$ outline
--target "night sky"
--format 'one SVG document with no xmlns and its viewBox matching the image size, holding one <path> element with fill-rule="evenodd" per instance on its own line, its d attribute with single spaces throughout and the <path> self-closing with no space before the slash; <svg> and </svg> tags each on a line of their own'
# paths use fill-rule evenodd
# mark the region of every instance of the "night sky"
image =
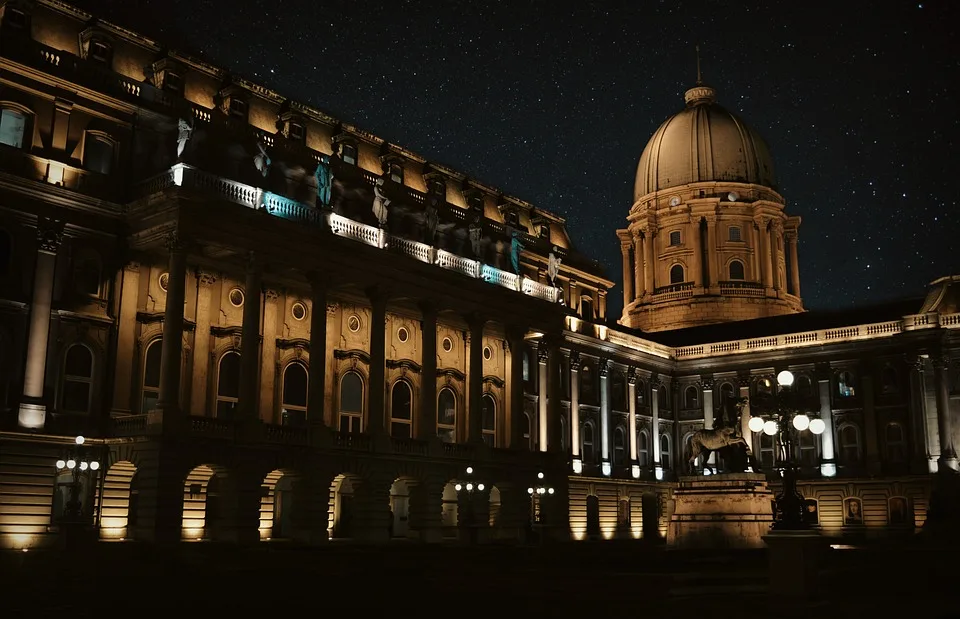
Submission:
<svg viewBox="0 0 960 619">
<path fill-rule="evenodd" d="M 942 2 L 585 2 L 485 2 L 252 0 L 233 2 L 206 0 L 90 0 L 78 3 L 83 8 L 203 58 L 316 107 L 567 218 L 572 237 L 582 251 L 602 261 L 611 280 L 621 281 L 619 244 L 614 231 L 623 225 L 631 203 L 636 165 L 645 143 L 662 121 L 683 107 L 682 93 L 696 81 L 694 45 L 700 44 L 704 81 L 718 90 L 718 101 L 760 132 L 771 147 L 789 213 L 803 217 L 800 233 L 801 290 L 807 308 L 838 308 L 920 293 L 932 279 L 960 271 L 957 175 L 960 171 L 960 64 L 956 37 L 960 3 Z M 618 317 L 623 293 L 619 283 L 610 296 L 611 315 Z"/>
</svg>

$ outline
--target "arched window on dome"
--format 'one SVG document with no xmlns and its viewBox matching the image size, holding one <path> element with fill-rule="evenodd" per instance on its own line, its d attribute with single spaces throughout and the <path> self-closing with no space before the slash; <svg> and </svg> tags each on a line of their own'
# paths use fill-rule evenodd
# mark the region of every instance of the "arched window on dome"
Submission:
<svg viewBox="0 0 960 619">
<path fill-rule="evenodd" d="M 676 264 L 671 267 L 670 272 L 670 284 L 679 284 L 684 282 L 684 270 L 683 266 L 679 264 Z"/>
<path fill-rule="evenodd" d="M 744 266 L 742 262 L 738 260 L 732 260 L 729 265 L 729 280 L 744 280 L 745 278 Z"/>
</svg>

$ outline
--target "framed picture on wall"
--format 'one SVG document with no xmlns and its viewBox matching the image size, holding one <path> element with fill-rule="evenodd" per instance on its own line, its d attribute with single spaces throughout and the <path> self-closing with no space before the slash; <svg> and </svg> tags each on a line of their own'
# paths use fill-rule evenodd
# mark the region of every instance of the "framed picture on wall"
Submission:
<svg viewBox="0 0 960 619">
<path fill-rule="evenodd" d="M 888 521 L 891 526 L 913 526 L 913 517 L 908 500 L 904 497 L 891 497 L 888 501 Z"/>
<path fill-rule="evenodd" d="M 818 501 L 814 499 L 804 499 L 804 518 L 806 523 L 810 526 L 819 526 L 819 520 Z"/>
<path fill-rule="evenodd" d="M 860 498 L 852 497 L 844 499 L 843 508 L 843 522 L 844 526 L 852 526 L 863 525 L 863 521 L 862 502 Z"/>
</svg>

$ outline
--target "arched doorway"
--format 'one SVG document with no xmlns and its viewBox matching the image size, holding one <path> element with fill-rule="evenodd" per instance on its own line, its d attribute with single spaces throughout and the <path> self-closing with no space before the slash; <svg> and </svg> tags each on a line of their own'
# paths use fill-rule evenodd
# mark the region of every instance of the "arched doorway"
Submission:
<svg viewBox="0 0 960 619">
<path fill-rule="evenodd" d="M 279 469 L 273 471 L 266 476 L 262 484 L 262 492 L 260 510 L 259 536 L 261 540 L 290 539 L 293 534 L 293 515 L 295 507 L 294 488 L 299 478 L 296 474 Z"/>
<path fill-rule="evenodd" d="M 124 540 L 133 538 L 133 529 L 136 525 L 139 493 L 135 495 L 133 491 L 134 481 L 137 474 L 137 467 L 130 461 L 118 461 L 111 465 L 104 477 L 101 502 L 100 537 L 105 540 Z"/>
<path fill-rule="evenodd" d="M 185 480 L 182 525 L 182 538 L 187 541 L 216 540 L 224 530 L 225 504 L 227 473 L 223 467 L 203 464 L 196 467 L 189 472 Z"/>
<path fill-rule="evenodd" d="M 390 538 L 403 538 L 412 537 L 414 532 L 410 530 L 409 520 L 411 485 L 412 479 L 402 477 L 395 480 L 390 489 L 390 494 L 389 498 L 391 519 L 390 520 Z"/>
<path fill-rule="evenodd" d="M 458 494 L 456 490 L 454 481 L 450 481 L 444 487 L 442 495 L 442 508 L 441 525 L 444 539 L 456 539 L 458 535 Z"/>
<path fill-rule="evenodd" d="M 589 495 L 586 500 L 587 536 L 592 539 L 597 539 L 601 537 L 600 516 L 600 511 L 599 498 L 595 495 Z"/>
<path fill-rule="evenodd" d="M 357 476 L 349 473 L 337 475 L 331 485 L 331 494 L 329 514 L 329 531 L 331 539 L 348 539 L 354 536 L 353 525 L 353 516 L 354 512 L 353 503 L 355 488 L 359 481 Z"/>
</svg>

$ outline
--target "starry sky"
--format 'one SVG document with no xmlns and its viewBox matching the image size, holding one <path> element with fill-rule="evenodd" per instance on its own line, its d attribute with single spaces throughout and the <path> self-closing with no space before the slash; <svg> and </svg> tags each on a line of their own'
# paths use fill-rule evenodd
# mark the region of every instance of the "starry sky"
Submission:
<svg viewBox="0 0 960 619">
<path fill-rule="evenodd" d="M 700 45 L 704 82 L 718 89 L 718 102 L 746 120 L 770 145 L 788 212 L 804 218 L 800 231 L 801 291 L 808 309 L 841 308 L 923 293 L 927 282 L 960 271 L 960 191 L 953 176 L 960 171 L 960 59 L 956 45 L 960 2 L 684 2 L 667 0 L 636 2 L 459 1 L 275 0 L 80 0 L 81 7 L 317 107 L 564 217 L 579 249 L 601 261 L 617 286 L 610 294 L 610 316 L 618 316 L 622 300 L 620 252 L 615 230 L 623 225 L 631 203 L 636 164 L 647 140 L 665 119 L 683 107 L 682 93 L 696 81 L 695 45 Z"/>
</svg>

